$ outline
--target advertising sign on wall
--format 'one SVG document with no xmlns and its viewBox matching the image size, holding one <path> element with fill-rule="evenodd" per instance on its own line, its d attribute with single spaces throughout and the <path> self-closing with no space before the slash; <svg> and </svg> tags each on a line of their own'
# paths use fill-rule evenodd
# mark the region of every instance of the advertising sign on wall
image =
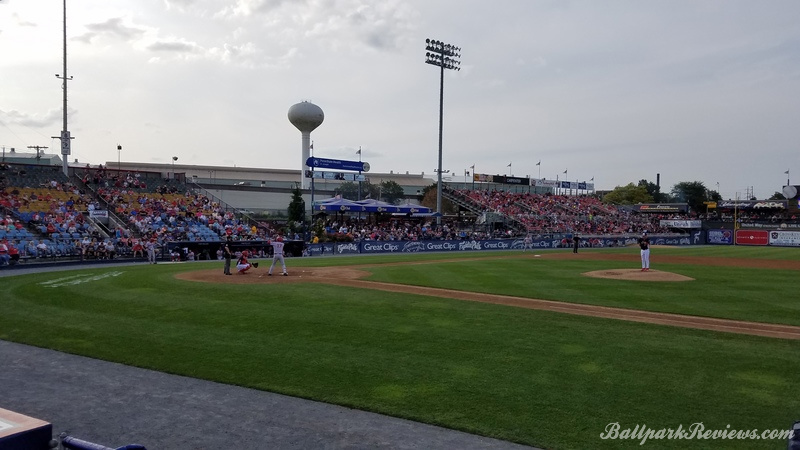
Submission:
<svg viewBox="0 0 800 450">
<path fill-rule="evenodd" d="M 765 230 L 736 230 L 736 244 L 743 245 L 765 246 L 769 244 L 769 232 Z"/>
<path fill-rule="evenodd" d="M 800 246 L 800 232 L 796 231 L 770 231 L 769 234 L 769 244 L 777 246 Z"/>
<path fill-rule="evenodd" d="M 707 244 L 725 245 L 729 245 L 733 243 L 733 231 L 729 230 L 708 230 L 707 235 Z"/>
<path fill-rule="evenodd" d="M 699 220 L 660 220 L 660 225 L 663 227 L 677 228 L 694 229 L 698 229 L 702 227 L 702 222 Z"/>
<path fill-rule="evenodd" d="M 516 239 L 466 240 L 397 241 L 377 241 L 367 240 L 358 242 L 340 243 L 308 244 L 309 254 L 313 256 L 329 254 L 357 254 L 440 252 L 464 252 L 486 250 L 522 250 L 526 245 L 523 238 Z M 703 239 L 702 232 L 698 230 L 687 236 L 651 236 L 650 240 L 653 245 L 701 245 L 705 243 Z M 603 238 L 586 238 L 582 245 L 598 248 L 621 247 L 636 245 L 637 239 L 633 237 L 621 238 Z M 529 249 L 572 248 L 572 239 L 534 236 L 528 247 Z"/>
</svg>

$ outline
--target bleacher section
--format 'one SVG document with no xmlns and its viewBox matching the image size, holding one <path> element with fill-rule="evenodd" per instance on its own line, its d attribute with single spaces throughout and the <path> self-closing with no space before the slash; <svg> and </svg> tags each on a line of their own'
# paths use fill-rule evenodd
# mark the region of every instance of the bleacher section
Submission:
<svg viewBox="0 0 800 450">
<path fill-rule="evenodd" d="M 58 167 L 4 164 L 0 176 L 0 240 L 5 240 L 15 253 L 14 261 L 65 257 L 97 259 L 111 259 L 121 256 L 144 257 L 137 251 L 144 241 L 154 239 L 163 247 L 169 242 L 220 242 L 229 236 L 236 240 L 267 238 L 267 230 L 257 228 L 236 217 L 231 208 L 194 191 L 180 181 L 162 179 L 158 173 L 135 173 L 88 167 L 76 170 L 73 177 L 67 178 Z"/>
</svg>

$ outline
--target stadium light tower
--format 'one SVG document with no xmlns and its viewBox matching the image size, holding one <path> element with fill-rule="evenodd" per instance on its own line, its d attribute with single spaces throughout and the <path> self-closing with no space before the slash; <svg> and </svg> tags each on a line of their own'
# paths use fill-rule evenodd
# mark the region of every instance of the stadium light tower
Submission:
<svg viewBox="0 0 800 450">
<path fill-rule="evenodd" d="M 426 39 L 426 63 L 436 66 L 440 68 L 439 122 L 438 157 L 437 182 L 437 203 L 436 210 L 438 214 L 437 220 L 437 224 L 441 224 L 442 206 L 442 147 L 443 125 L 443 103 L 444 73 L 445 69 L 460 70 L 460 55 L 461 48 L 436 40 L 430 39 Z"/>
<path fill-rule="evenodd" d="M 52 136 L 61 140 L 62 170 L 65 175 L 69 176 L 68 167 L 68 158 L 71 153 L 71 134 L 68 130 L 68 111 L 67 107 L 68 95 L 67 96 L 68 81 L 74 79 L 67 74 L 67 53 L 66 12 L 66 0 L 63 0 L 63 75 L 57 73 L 55 76 L 63 81 L 62 89 L 63 93 L 63 127 L 60 136 Z"/>
</svg>

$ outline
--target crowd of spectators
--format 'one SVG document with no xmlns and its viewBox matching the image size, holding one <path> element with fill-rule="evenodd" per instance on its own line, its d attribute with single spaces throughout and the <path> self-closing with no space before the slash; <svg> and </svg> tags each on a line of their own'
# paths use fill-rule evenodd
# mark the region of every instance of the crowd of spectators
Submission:
<svg viewBox="0 0 800 450">
<path fill-rule="evenodd" d="M 393 218 L 382 222 L 366 219 L 358 219 L 354 217 L 344 217 L 331 219 L 320 222 L 311 235 L 310 243 L 317 243 L 323 241 L 345 242 L 366 240 L 387 241 L 446 240 L 463 240 L 498 239 L 515 237 L 520 235 L 520 231 L 507 228 L 488 229 L 482 228 L 476 228 L 473 221 L 462 221 L 447 219 L 443 220 L 441 224 L 437 224 L 435 219 L 429 217 L 397 219 Z"/>
<path fill-rule="evenodd" d="M 450 190 L 450 192 L 484 211 L 499 214 L 518 224 L 527 233 L 569 233 L 606 235 L 647 232 L 652 233 L 670 233 L 669 229 L 661 226 L 660 221 L 667 217 L 663 215 L 637 213 L 624 208 L 619 208 L 601 203 L 599 198 L 592 196 L 570 196 L 546 194 L 519 193 L 494 190 L 489 191 L 469 190 Z M 668 218 L 678 217 L 673 215 Z"/>
</svg>

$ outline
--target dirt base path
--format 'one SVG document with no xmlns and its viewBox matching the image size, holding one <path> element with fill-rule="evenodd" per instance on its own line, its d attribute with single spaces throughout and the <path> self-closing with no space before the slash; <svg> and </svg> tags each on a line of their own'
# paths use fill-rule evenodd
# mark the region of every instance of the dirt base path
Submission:
<svg viewBox="0 0 800 450">
<path fill-rule="evenodd" d="M 800 340 L 800 327 L 796 326 L 751 322 L 645 311 L 519 297 L 369 281 L 361 279 L 369 275 L 364 269 L 370 265 L 356 265 L 334 267 L 290 269 L 290 276 L 284 277 L 279 275 L 267 276 L 264 268 L 256 269 L 245 275 L 236 274 L 229 276 L 223 275 L 221 267 L 217 269 L 186 272 L 176 275 L 181 279 L 200 282 L 248 284 L 265 283 L 289 283 L 308 282 L 455 299 L 488 303 L 587 316 L 734 333 L 786 339 Z M 662 256 L 657 259 L 659 263 L 731 266 L 800 270 L 800 262 L 787 261 L 671 256 Z M 537 258 L 558 260 L 569 259 L 579 259 L 634 262 L 638 261 L 638 255 L 584 253 L 577 255 L 570 253 L 544 253 Z M 684 281 L 680 275 L 657 271 L 630 273 L 629 269 L 614 269 L 600 272 L 618 272 L 628 279 L 635 279 L 636 273 L 641 274 L 640 281 Z M 403 263 L 395 263 L 391 265 L 444 263 L 464 260 L 449 260 Z M 533 254 L 519 256 L 521 258 L 534 258 Z"/>
</svg>

